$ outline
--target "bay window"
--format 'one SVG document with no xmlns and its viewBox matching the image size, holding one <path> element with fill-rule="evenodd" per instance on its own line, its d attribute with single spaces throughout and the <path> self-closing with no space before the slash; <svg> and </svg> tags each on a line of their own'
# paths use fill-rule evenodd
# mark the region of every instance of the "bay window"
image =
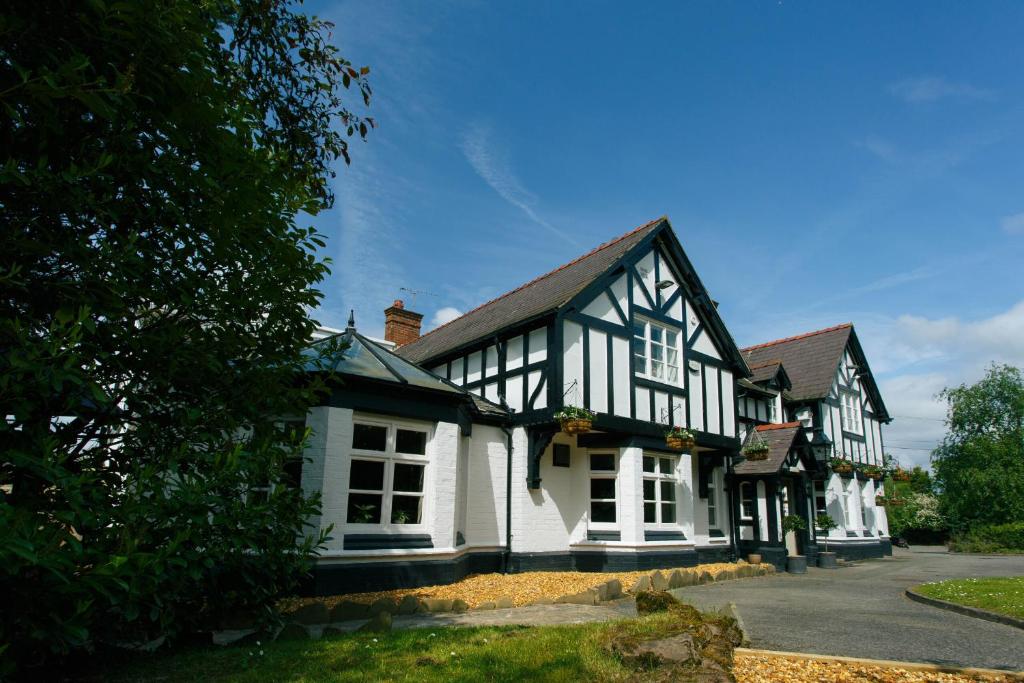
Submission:
<svg viewBox="0 0 1024 683">
<path fill-rule="evenodd" d="M 641 318 L 635 318 L 633 326 L 633 353 L 635 373 L 647 378 L 676 385 L 680 384 L 679 365 L 680 352 L 679 348 L 680 336 L 679 331 Z"/>
<path fill-rule="evenodd" d="M 643 488 L 644 522 L 646 526 L 674 526 L 677 522 L 676 487 L 677 483 L 676 470 L 677 457 L 643 455 Z"/>
<path fill-rule="evenodd" d="M 350 524 L 360 524 L 384 526 L 397 525 L 418 525 L 423 523 L 427 441 L 429 432 L 425 429 L 390 423 L 357 422 L 353 426 L 346 521 Z"/>
</svg>

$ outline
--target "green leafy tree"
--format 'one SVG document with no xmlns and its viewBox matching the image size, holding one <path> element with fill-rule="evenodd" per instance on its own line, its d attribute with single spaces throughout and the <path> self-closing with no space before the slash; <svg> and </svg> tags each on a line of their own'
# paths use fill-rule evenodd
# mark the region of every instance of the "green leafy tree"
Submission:
<svg viewBox="0 0 1024 683">
<path fill-rule="evenodd" d="M 932 461 L 936 486 L 941 492 L 941 508 L 955 531 L 963 531 L 980 524 L 998 524 L 1024 521 L 1024 376 L 1019 368 L 993 364 L 982 379 L 974 384 L 945 389 L 940 395 L 948 402 L 947 420 L 948 432 L 942 444 L 933 452 Z"/>
<path fill-rule="evenodd" d="M 44 662 L 78 648 L 209 628 L 228 612 L 264 610 L 275 596 L 293 587 L 324 538 L 304 522 L 318 510 L 318 499 L 293 485 L 305 432 L 281 420 L 302 416 L 319 386 L 301 379 L 319 360 L 302 354 L 316 323 L 309 318 L 328 266 L 316 253 L 323 239 L 302 221 L 331 204 L 333 165 L 349 157 L 348 138 L 364 136 L 372 122 L 347 109 L 348 93 L 368 105 L 367 69 L 354 69 L 329 42 L 330 25 L 296 11 L 289 0 L 12 1 L 0 7 L 0 309 L 0 394 L 6 418 L 0 426 L 0 585 L 4 615 L 0 622 L 0 661 Z"/>
</svg>

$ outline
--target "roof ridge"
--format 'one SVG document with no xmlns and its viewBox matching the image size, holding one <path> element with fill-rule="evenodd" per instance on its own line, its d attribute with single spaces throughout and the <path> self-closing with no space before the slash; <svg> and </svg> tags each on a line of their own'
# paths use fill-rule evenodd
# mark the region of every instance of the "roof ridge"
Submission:
<svg viewBox="0 0 1024 683">
<path fill-rule="evenodd" d="M 601 244 L 584 254 L 507 292 L 479 305 L 456 318 L 445 323 L 422 335 L 407 345 L 411 345 L 479 310 L 489 305 L 507 297 L 557 273 L 601 251 L 608 248 L 649 227 L 662 221 L 667 220 L 667 216 L 662 216 L 637 227 L 618 237 Z"/>
<path fill-rule="evenodd" d="M 754 429 L 757 431 L 766 431 L 797 427 L 802 426 L 801 421 L 794 421 L 790 422 L 777 424 L 769 424 L 759 425 Z"/>
<path fill-rule="evenodd" d="M 740 352 L 744 353 L 758 349 L 780 344 L 794 341 L 834 331 L 845 328 L 853 328 L 853 322 L 847 322 L 830 327 L 800 334 L 763 343 L 747 347 L 742 348 Z"/>
</svg>

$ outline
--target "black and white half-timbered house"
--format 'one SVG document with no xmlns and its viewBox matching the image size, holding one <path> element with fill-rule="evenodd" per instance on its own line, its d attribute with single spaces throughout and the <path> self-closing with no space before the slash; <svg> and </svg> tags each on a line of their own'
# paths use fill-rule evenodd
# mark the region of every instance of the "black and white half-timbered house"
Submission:
<svg viewBox="0 0 1024 683">
<path fill-rule="evenodd" d="M 844 524 L 833 536 L 840 554 L 881 555 L 887 543 L 884 513 L 873 508 L 874 483 L 830 475 L 823 445 L 868 461 L 881 458 L 881 424 L 889 420 L 850 325 L 740 351 L 665 217 L 642 226 L 420 337 L 420 317 L 397 302 L 385 312 L 386 342 L 367 339 L 350 325 L 334 366 L 342 381 L 306 418 L 313 432 L 301 477 L 304 489 L 323 493 L 322 527 L 333 525 L 331 541 L 317 562 L 314 590 L 323 593 L 451 581 L 475 571 L 642 569 L 727 560 L 755 551 L 783 564 L 786 545 L 778 520 L 790 512 L 812 518 L 826 509 Z M 554 414 L 569 404 L 595 412 L 592 431 L 574 436 L 562 432 Z M 697 446 L 684 453 L 666 447 L 665 431 L 672 424 L 692 431 Z M 756 463 L 745 460 L 740 449 L 753 433 L 771 443 L 770 458 Z M 789 538 L 792 552 L 816 553 L 814 523 L 801 538 Z"/>
</svg>

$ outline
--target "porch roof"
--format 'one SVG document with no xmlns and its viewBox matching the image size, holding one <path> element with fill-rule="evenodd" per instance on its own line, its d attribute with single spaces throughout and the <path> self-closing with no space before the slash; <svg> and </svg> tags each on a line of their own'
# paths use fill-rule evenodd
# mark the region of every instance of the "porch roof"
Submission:
<svg viewBox="0 0 1024 683">
<path fill-rule="evenodd" d="M 778 473 L 783 466 L 795 441 L 799 437 L 806 438 L 803 434 L 802 424 L 798 421 L 789 423 L 760 425 L 754 430 L 763 442 L 768 444 L 769 452 L 765 460 L 752 460 L 744 459 L 735 466 L 735 474 L 740 475 L 766 475 Z M 744 445 L 748 444 L 754 439 L 752 431 L 747 437 Z"/>
</svg>

